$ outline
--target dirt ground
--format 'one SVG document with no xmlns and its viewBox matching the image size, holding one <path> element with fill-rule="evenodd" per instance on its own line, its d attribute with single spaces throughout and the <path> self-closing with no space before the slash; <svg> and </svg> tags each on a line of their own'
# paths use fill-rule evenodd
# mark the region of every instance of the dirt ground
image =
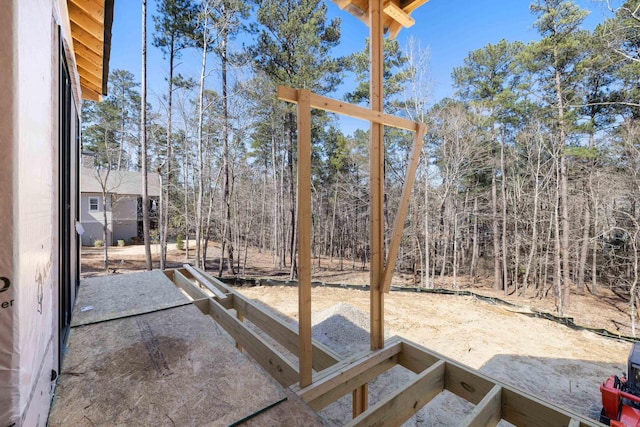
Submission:
<svg viewBox="0 0 640 427">
<path fill-rule="evenodd" d="M 576 324 L 589 327 L 606 329 L 613 334 L 632 336 L 628 301 L 606 289 L 598 289 L 596 295 L 586 292 L 578 294 L 572 289 L 570 305 L 564 309 L 564 315 L 573 318 Z M 143 270 L 145 266 L 144 245 L 109 248 L 109 273 L 104 273 L 102 248 L 82 247 L 82 276 L 87 277 L 106 274 L 117 274 Z M 491 282 L 488 278 L 480 279 L 474 285 L 469 277 L 461 277 L 457 279 L 458 289 L 470 291 L 482 295 L 499 298 L 517 305 L 524 311 L 531 309 L 556 314 L 555 300 L 550 292 L 546 298 L 535 297 L 531 291 L 526 297 L 519 297 L 513 294 L 505 295 L 503 291 L 497 291 L 491 288 Z M 319 266 L 317 258 L 314 263 L 313 280 L 327 283 L 346 284 L 367 284 L 369 280 L 369 271 L 361 269 L 358 263 L 354 265 L 345 259 L 342 270 L 338 259 L 321 259 Z M 276 261 L 270 254 L 249 248 L 246 258 L 244 252 L 240 252 L 240 265 L 235 268 L 238 277 L 249 278 L 269 277 L 274 279 L 285 280 L 289 278 L 289 267 L 277 268 Z M 186 258 L 186 253 L 175 249 L 175 244 L 169 244 L 167 268 L 178 268 L 188 262 L 193 263 L 193 250 L 190 251 L 190 257 Z M 209 247 L 207 270 L 218 272 L 220 250 L 219 245 L 213 244 Z M 392 285 L 413 286 L 415 278 L 410 274 L 395 274 Z M 451 278 L 436 278 L 435 288 L 453 289 Z M 159 268 L 159 249 L 157 245 L 151 247 L 154 268 Z M 224 276 L 230 275 L 225 272 Z"/>
<path fill-rule="evenodd" d="M 461 288 L 483 295 L 495 296 L 517 304 L 517 308 L 494 304 L 472 297 L 418 293 L 392 292 L 385 299 L 385 336 L 399 335 L 498 379 L 586 416 L 597 417 L 601 408 L 599 384 L 610 375 L 626 372 L 626 358 L 631 347 L 630 343 L 599 336 L 591 332 L 575 330 L 552 321 L 525 315 L 530 308 L 555 313 L 553 299 L 523 298 L 496 292 L 486 286 L 471 286 L 467 284 Z M 314 286 L 312 299 L 316 327 L 328 312 L 343 315 L 354 327 L 342 338 L 334 331 L 327 336 L 327 344 L 335 348 L 343 348 L 347 354 L 362 350 L 357 346 L 367 342 L 369 295 L 367 291 Z M 630 334 L 626 305 L 613 294 L 603 291 L 596 295 L 572 295 L 571 307 L 565 313 L 581 325 L 607 329 L 622 334 Z M 110 248 L 110 273 L 102 272 L 102 251 L 92 248 L 83 248 L 82 258 L 83 277 L 105 274 L 119 274 L 144 269 L 144 249 L 141 245 L 121 248 Z M 291 321 L 297 320 L 297 289 L 291 286 L 255 286 L 239 288 L 242 293 L 270 307 Z M 368 280 L 368 272 L 357 269 L 352 272 L 350 264 L 341 272 L 336 261 L 331 266 L 328 260 L 323 260 L 322 268 L 314 272 L 314 280 L 335 283 L 365 284 Z M 243 277 L 270 277 L 286 279 L 288 269 L 274 269 L 271 255 L 250 251 Z M 168 268 L 181 267 L 187 260 L 184 253 L 171 246 L 168 258 Z M 411 284 L 412 276 L 398 275 L 393 284 Z M 447 414 L 447 420 L 418 425 L 449 425 L 451 414 Z M 217 262 L 212 262 L 208 268 L 217 272 Z M 436 420 L 441 411 L 434 410 L 432 419 Z M 436 283 L 441 287 L 450 288 L 448 283 Z M 213 255 L 218 255 L 220 249 L 213 247 Z M 334 424 L 339 425 L 344 420 L 336 419 Z M 157 260 L 157 247 L 152 252 Z"/>
</svg>

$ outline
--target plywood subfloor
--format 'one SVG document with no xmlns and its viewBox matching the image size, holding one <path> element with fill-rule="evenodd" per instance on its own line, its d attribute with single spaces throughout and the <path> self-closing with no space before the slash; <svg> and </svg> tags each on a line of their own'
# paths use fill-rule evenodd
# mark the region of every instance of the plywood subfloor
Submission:
<svg viewBox="0 0 640 427">
<path fill-rule="evenodd" d="M 72 327 L 128 316 L 160 310 L 188 303 L 190 300 L 166 277 L 162 271 L 156 270 L 155 271 L 127 274 L 116 274 L 86 279 L 81 282 L 77 300 L 72 319 Z"/>
<path fill-rule="evenodd" d="M 322 427 L 325 425 L 320 417 L 304 402 L 291 390 L 286 389 L 287 400 L 241 423 L 236 425 L 240 427 L 255 427 L 276 426 L 299 427 Z"/>
<path fill-rule="evenodd" d="M 283 389 L 258 369 L 226 339 L 218 325 L 191 304 L 155 312 L 72 328 L 68 345 L 68 349 L 49 420 L 49 426 L 131 426 L 213 426 L 234 424 L 270 407 L 277 407 L 286 397 Z"/>
</svg>

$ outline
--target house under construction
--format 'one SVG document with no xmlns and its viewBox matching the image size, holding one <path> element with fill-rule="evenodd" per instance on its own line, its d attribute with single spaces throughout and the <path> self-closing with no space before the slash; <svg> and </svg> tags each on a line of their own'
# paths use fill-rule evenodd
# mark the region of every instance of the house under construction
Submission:
<svg viewBox="0 0 640 427">
<path fill-rule="evenodd" d="M 113 0 L 8 0 L 0 12 L 0 62 L 4 65 L 0 83 L 0 150 L 1 174 L 0 233 L 5 239 L 0 256 L 0 426 L 75 425 L 323 425 L 316 412 L 347 395 L 351 396 L 352 425 L 401 425 L 436 396 L 447 390 L 473 405 L 461 424 L 469 426 L 498 424 L 500 420 L 523 426 L 585 426 L 597 423 L 511 387 L 399 337 L 384 339 L 384 299 L 390 285 L 425 126 L 383 113 L 382 70 L 383 36 L 393 37 L 414 23 L 411 14 L 427 0 L 333 0 L 342 8 L 360 18 L 369 28 L 371 59 L 370 109 L 322 97 L 303 89 L 279 87 L 278 98 L 298 105 L 299 324 L 292 325 L 208 274 L 189 265 L 177 270 L 108 276 L 87 280 L 79 287 L 78 236 L 79 115 L 81 99 L 98 100 L 106 90 Z M 313 107 L 370 121 L 370 241 L 371 253 L 369 350 L 344 358 L 312 339 L 311 326 L 310 112 Z M 389 247 L 384 248 L 384 126 L 397 127 L 415 132 L 414 146 Z M 378 376 L 398 366 L 410 372 L 410 380 L 375 402 L 370 397 L 369 386 Z"/>
</svg>

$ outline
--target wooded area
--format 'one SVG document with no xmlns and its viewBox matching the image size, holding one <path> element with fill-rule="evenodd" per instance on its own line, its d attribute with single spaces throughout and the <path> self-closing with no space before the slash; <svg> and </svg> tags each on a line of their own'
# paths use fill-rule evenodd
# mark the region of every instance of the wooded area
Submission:
<svg viewBox="0 0 640 427">
<path fill-rule="evenodd" d="M 480 280 L 493 277 L 494 288 L 525 296 L 555 297 L 559 315 L 570 303 L 571 292 L 594 292 L 605 286 L 630 301 L 630 317 L 635 323 L 640 235 L 640 37 L 640 1 L 627 1 L 621 6 L 610 4 L 611 16 L 592 31 L 580 29 L 587 12 L 569 1 L 541 0 L 531 3 L 532 21 L 541 39 L 527 44 L 504 40 L 469 53 L 462 66 L 452 71 L 456 94 L 433 105 L 429 97 L 428 50 L 416 39 L 403 46 L 394 40 L 385 40 L 385 112 L 429 125 L 396 268 L 414 272 L 424 287 L 434 287 L 434 279 L 449 277 L 454 288 L 462 276 Z M 218 265 L 218 274 L 242 274 L 247 246 L 257 247 L 272 254 L 274 264 L 296 276 L 296 108 L 275 98 L 277 85 L 304 88 L 319 94 L 343 93 L 347 102 L 369 106 L 368 48 L 344 58 L 331 53 L 343 38 L 339 20 L 326 20 L 326 5 L 321 0 L 257 1 L 250 3 L 234 0 L 159 0 L 151 36 L 153 45 L 162 50 L 169 66 L 166 91 L 146 106 L 146 151 L 141 148 L 140 94 L 134 76 L 127 70 L 112 70 L 108 97 L 101 103 L 86 102 L 83 111 L 83 149 L 95 152 L 97 167 L 138 171 L 147 160 L 148 170 L 162 173 L 161 223 L 155 238 L 165 249 L 167 240 L 181 235 L 199 267 Z M 345 269 L 369 268 L 368 132 L 357 130 L 345 135 L 335 115 L 312 110 L 313 257 L 328 256 Z M 385 195 L 387 206 L 398 207 L 414 133 L 386 128 Z M 182 75 L 180 56 L 187 50 L 201 52 L 199 82 Z M 206 253 L 211 241 L 221 242 L 222 254 Z M 385 210 L 386 229 L 391 229 L 395 211 Z M 355 87 L 342 87 L 347 76 L 357 80 Z"/>
</svg>

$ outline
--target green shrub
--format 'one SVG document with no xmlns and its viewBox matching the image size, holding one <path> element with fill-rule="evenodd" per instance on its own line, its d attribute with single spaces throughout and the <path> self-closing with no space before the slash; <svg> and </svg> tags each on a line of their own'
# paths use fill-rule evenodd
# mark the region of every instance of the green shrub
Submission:
<svg viewBox="0 0 640 427">
<path fill-rule="evenodd" d="M 102 240 L 95 240 L 94 243 L 94 247 L 98 248 L 99 247 L 103 247 L 104 245 L 104 241 Z"/>
<path fill-rule="evenodd" d="M 117 239 L 117 245 L 120 247 L 124 247 L 125 245 L 125 240 L 123 240 L 119 239 L 118 241 Z"/>
<path fill-rule="evenodd" d="M 177 237 L 177 243 L 176 248 L 179 250 L 184 250 L 184 243 L 183 236 L 180 234 L 178 234 Z"/>
</svg>

